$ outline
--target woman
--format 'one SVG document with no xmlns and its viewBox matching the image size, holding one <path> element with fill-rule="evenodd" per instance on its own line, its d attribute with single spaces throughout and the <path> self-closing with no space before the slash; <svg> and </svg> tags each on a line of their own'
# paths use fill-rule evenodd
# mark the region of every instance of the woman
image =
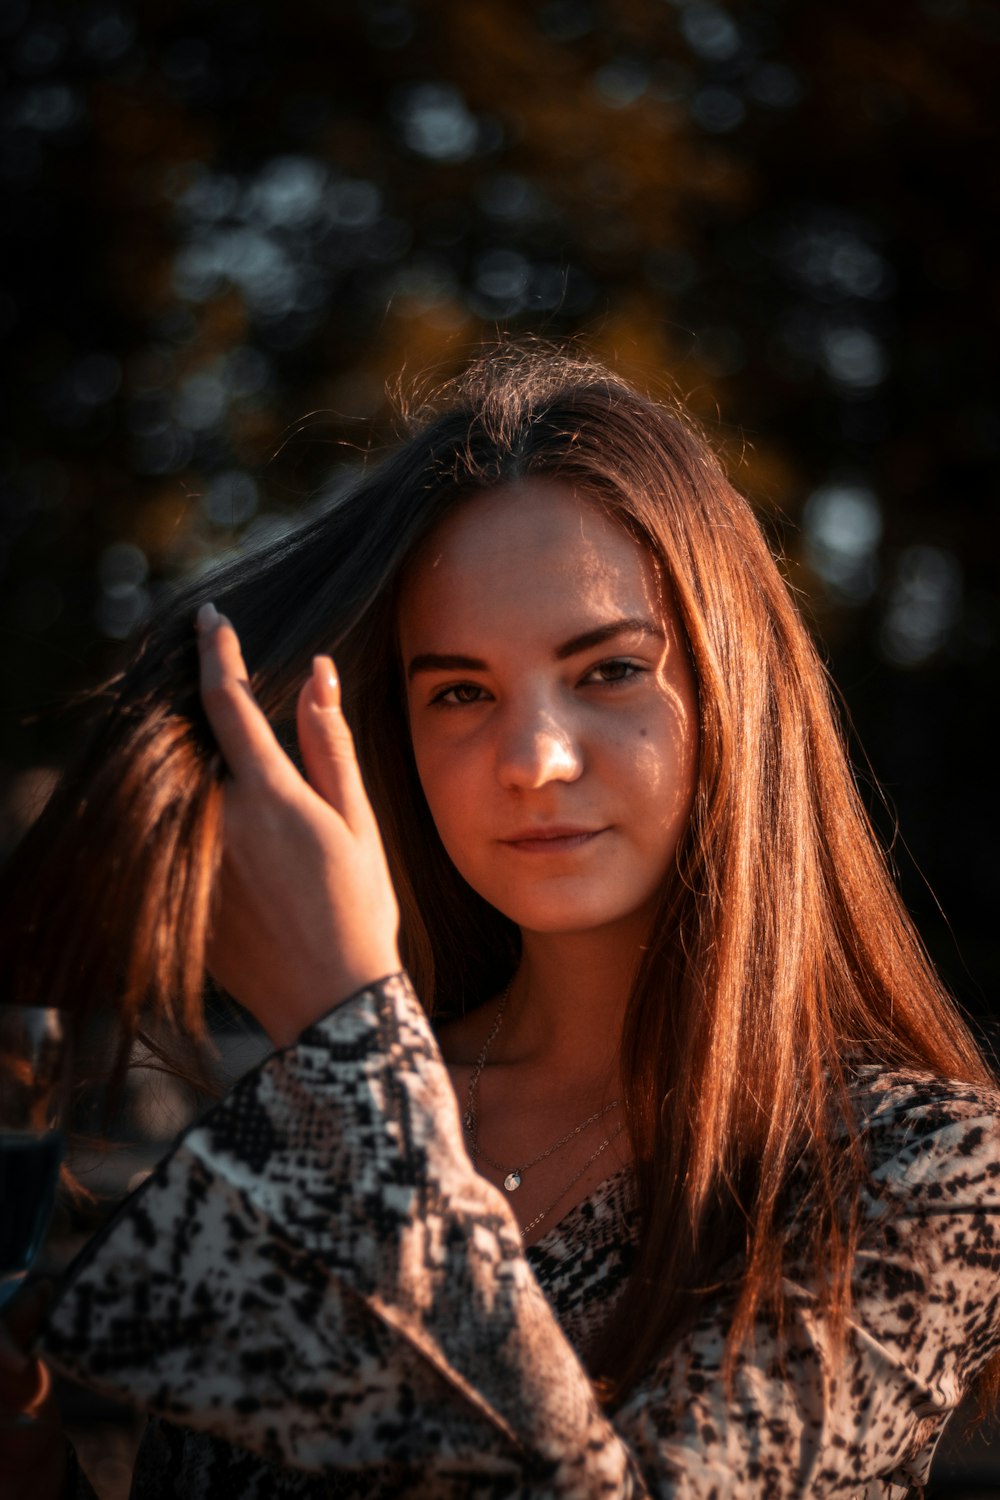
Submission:
<svg viewBox="0 0 1000 1500">
<path fill-rule="evenodd" d="M 593 364 L 537 355 L 500 357 L 477 366 L 390 460 L 277 554 L 218 574 L 198 621 L 202 720 L 188 638 L 194 596 L 146 643 L 81 764 L 22 855 L 12 969 L 20 993 L 67 999 L 117 987 L 127 1035 L 145 1001 L 196 1027 L 204 967 L 258 1017 L 280 1050 L 192 1130 L 73 1268 L 48 1323 L 44 1349 L 63 1370 L 156 1414 L 138 1463 L 137 1494 L 897 1495 L 924 1477 L 944 1421 L 973 1381 L 992 1391 L 1000 1337 L 996 1098 L 988 1070 L 928 965 L 865 821 L 841 747 L 821 666 L 747 506 L 684 421 Z M 304 676 L 295 716 L 304 777 L 289 758 L 291 702 Z M 30 936 L 58 920 L 68 937 L 58 953 Z M 89 908 L 72 878 L 74 860 L 96 894 Z M 53 859 L 72 901 L 53 892 Z"/>
</svg>

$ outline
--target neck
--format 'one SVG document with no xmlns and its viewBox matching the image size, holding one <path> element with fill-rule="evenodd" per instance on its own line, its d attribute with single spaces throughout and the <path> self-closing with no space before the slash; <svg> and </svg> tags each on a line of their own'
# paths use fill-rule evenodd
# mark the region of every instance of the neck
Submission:
<svg viewBox="0 0 1000 1500">
<path fill-rule="evenodd" d="M 522 932 L 522 959 L 512 985 L 501 1032 L 495 1048 L 496 1060 L 517 1064 L 561 1084 L 596 1084 L 605 1079 L 616 1092 L 618 1056 L 625 1011 L 641 955 L 646 923 L 579 933 L 557 934 Z"/>
</svg>

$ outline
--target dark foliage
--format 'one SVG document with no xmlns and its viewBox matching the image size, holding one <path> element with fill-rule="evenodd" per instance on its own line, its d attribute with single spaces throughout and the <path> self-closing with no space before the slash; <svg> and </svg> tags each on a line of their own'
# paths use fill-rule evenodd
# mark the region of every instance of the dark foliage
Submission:
<svg viewBox="0 0 1000 1500">
<path fill-rule="evenodd" d="M 7 354 L 0 530 L 3 723 L 0 762 L 14 788 L 3 836 L 13 838 L 24 799 L 66 755 L 77 721 L 56 709 L 118 661 L 126 638 L 163 591 L 225 549 L 274 533 L 323 498 L 392 426 L 383 387 L 400 370 L 450 372 L 494 328 L 577 338 L 653 386 L 672 383 L 716 430 L 738 479 L 773 523 L 913 855 L 900 854 L 905 891 L 951 984 L 984 1017 L 999 975 L 993 918 L 993 763 L 986 724 L 997 664 L 996 453 L 995 108 L 1000 12 L 980 0 L 762 1 L 725 8 L 708 0 L 446 0 L 412 7 L 399 0 L 69 5 L 13 0 L 3 8 L 3 279 L 0 304 Z M 927 876 L 955 931 L 941 920 L 916 868 Z"/>
</svg>

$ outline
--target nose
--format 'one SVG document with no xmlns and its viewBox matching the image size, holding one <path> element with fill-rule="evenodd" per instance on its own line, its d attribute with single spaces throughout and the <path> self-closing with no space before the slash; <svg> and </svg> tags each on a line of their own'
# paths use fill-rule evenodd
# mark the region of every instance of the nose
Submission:
<svg viewBox="0 0 1000 1500">
<path fill-rule="evenodd" d="M 583 766 L 581 746 L 572 725 L 549 709 L 537 706 L 507 713 L 497 750 L 497 771 L 501 784 L 512 789 L 525 790 L 537 789 L 552 781 L 573 782 L 580 776 Z"/>
</svg>

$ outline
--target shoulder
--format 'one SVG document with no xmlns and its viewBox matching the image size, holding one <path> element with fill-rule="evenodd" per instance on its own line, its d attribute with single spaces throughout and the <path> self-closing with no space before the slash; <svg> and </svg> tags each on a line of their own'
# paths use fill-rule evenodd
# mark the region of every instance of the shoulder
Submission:
<svg viewBox="0 0 1000 1500">
<path fill-rule="evenodd" d="M 853 1318 L 876 1348 L 889 1352 L 928 1393 L 927 1400 L 944 1412 L 955 1405 L 974 1377 L 1000 1349 L 1000 1101 L 996 1087 L 911 1071 L 865 1068 L 854 1079 L 855 1117 L 868 1175 L 859 1200 L 859 1231 L 853 1276 Z"/>
<path fill-rule="evenodd" d="M 957 1208 L 995 1207 L 1000 1211 L 1000 1089 L 994 1086 L 939 1077 L 932 1074 L 870 1065 L 857 1068 L 850 1086 L 851 1105 L 873 1185 L 904 1188 L 912 1205 L 947 1203 Z"/>
</svg>

